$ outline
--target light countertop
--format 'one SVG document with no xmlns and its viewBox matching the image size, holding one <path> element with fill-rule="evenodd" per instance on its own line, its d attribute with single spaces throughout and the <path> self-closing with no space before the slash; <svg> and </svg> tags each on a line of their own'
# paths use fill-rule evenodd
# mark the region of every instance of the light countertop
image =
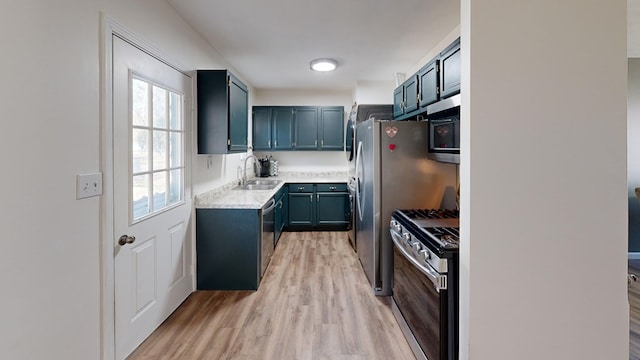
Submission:
<svg viewBox="0 0 640 360">
<path fill-rule="evenodd" d="M 236 181 L 219 188 L 195 196 L 195 207 L 199 209 L 214 208 L 258 209 L 260 209 L 287 183 L 346 183 L 349 175 L 345 172 L 282 172 L 277 176 L 267 177 L 258 179 L 280 180 L 280 182 L 274 189 L 268 190 L 231 190 L 237 185 Z"/>
</svg>

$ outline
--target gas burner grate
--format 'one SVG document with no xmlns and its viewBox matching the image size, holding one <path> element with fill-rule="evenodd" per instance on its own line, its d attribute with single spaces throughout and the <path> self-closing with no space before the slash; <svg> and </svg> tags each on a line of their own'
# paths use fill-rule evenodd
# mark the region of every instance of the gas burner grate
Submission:
<svg viewBox="0 0 640 360">
<path fill-rule="evenodd" d="M 434 219 L 455 218 L 459 218 L 459 211 L 454 209 L 405 209 L 399 211 L 410 219 Z"/>
<path fill-rule="evenodd" d="M 404 209 L 394 211 L 393 217 L 404 225 L 414 236 L 418 236 L 417 234 L 423 234 L 422 239 L 429 241 L 436 246 L 442 251 L 456 251 L 459 247 L 459 211 L 455 209 Z"/>
</svg>

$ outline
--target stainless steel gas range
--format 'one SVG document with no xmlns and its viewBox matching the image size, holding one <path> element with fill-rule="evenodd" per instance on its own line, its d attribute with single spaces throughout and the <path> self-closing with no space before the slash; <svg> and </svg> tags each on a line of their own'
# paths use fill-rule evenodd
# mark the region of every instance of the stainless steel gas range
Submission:
<svg viewBox="0 0 640 360">
<path fill-rule="evenodd" d="M 458 360 L 458 265 L 459 231 L 458 220 L 459 214 L 457 210 L 433 209 L 435 210 L 395 210 L 390 221 L 390 231 L 394 246 L 394 264 L 392 296 L 394 313 L 417 359 L 440 360 Z"/>
</svg>

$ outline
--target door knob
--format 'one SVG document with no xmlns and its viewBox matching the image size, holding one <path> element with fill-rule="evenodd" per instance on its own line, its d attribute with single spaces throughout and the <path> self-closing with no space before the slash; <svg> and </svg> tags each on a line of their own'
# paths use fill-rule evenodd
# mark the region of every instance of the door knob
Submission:
<svg viewBox="0 0 640 360">
<path fill-rule="evenodd" d="M 627 277 L 628 285 L 632 285 L 631 284 L 636 282 L 637 280 L 637 278 L 635 274 L 628 274 L 628 279 Z"/>
<path fill-rule="evenodd" d="M 119 245 L 123 246 L 127 244 L 131 244 L 135 242 L 136 239 L 135 236 L 131 236 L 124 234 L 126 235 L 123 235 L 119 238 L 118 243 Z"/>
</svg>

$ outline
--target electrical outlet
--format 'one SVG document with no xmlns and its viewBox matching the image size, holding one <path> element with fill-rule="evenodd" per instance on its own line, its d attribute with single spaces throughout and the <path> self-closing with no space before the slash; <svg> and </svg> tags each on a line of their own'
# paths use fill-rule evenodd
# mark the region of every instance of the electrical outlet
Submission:
<svg viewBox="0 0 640 360">
<path fill-rule="evenodd" d="M 96 196 L 102 195 L 102 173 L 93 173 L 91 174 L 83 174 L 77 175 L 77 199 L 81 199 Z"/>
</svg>

